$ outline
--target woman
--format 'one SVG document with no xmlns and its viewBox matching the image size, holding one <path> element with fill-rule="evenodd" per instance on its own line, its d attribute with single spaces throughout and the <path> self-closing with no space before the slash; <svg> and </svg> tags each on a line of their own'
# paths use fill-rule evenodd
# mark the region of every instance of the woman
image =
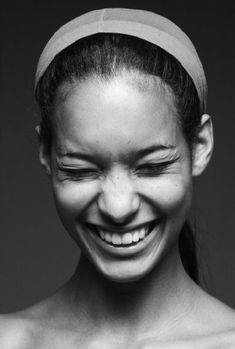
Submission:
<svg viewBox="0 0 235 349">
<path fill-rule="evenodd" d="M 188 37 L 174 24 L 161 16 L 145 11 L 122 9 L 106 9 L 91 12 L 77 18 L 57 31 L 44 49 L 38 64 L 35 82 L 35 95 L 42 114 L 41 124 L 36 128 L 40 145 L 40 161 L 50 179 L 58 213 L 65 228 L 81 249 L 81 257 L 75 273 L 71 279 L 52 296 L 25 310 L 1 317 L 0 336 L 1 348 L 196 348 L 235 348 L 235 316 L 234 311 L 206 293 L 198 285 L 196 254 L 192 234 L 187 218 L 192 198 L 192 179 L 203 172 L 211 157 L 213 146 L 213 135 L 211 118 L 205 113 L 207 87 L 204 72 L 196 51 Z"/>
</svg>

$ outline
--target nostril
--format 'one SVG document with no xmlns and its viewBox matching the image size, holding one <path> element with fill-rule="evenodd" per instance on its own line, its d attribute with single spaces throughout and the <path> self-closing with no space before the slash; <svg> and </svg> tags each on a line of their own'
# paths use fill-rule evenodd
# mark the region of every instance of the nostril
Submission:
<svg viewBox="0 0 235 349">
<path fill-rule="evenodd" d="M 101 215 L 102 215 L 104 220 L 109 224 L 119 226 L 119 225 L 121 226 L 129 224 L 130 222 L 134 220 L 135 216 L 135 214 L 130 214 L 123 216 L 116 216 L 105 213 L 102 212 Z"/>
</svg>

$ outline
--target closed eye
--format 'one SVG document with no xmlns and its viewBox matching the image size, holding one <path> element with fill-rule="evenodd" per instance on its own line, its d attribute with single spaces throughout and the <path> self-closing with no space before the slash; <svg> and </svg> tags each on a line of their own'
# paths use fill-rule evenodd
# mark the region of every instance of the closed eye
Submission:
<svg viewBox="0 0 235 349">
<path fill-rule="evenodd" d="M 150 163 L 138 166 L 135 171 L 135 175 L 136 174 L 139 176 L 145 176 L 150 177 L 157 176 L 166 172 L 172 164 L 176 162 L 176 160 L 172 160 L 170 161 L 166 161 L 162 163 Z"/>
<path fill-rule="evenodd" d="M 87 168 L 83 168 L 79 169 L 75 168 L 59 168 L 60 171 L 65 178 L 64 179 L 80 180 L 87 179 L 95 179 L 99 177 L 100 173 L 97 169 Z"/>
</svg>

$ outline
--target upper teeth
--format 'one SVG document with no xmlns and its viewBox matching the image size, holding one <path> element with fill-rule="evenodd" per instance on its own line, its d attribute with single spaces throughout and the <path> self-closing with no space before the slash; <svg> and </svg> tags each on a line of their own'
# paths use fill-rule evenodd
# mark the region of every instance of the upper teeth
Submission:
<svg viewBox="0 0 235 349">
<path fill-rule="evenodd" d="M 140 240 L 144 239 L 148 231 L 148 226 L 147 226 L 140 228 L 140 229 L 128 232 L 122 235 L 115 233 L 113 233 L 107 232 L 97 228 L 98 231 L 101 238 L 107 242 L 116 245 L 128 245 L 134 242 L 138 242 Z"/>
</svg>

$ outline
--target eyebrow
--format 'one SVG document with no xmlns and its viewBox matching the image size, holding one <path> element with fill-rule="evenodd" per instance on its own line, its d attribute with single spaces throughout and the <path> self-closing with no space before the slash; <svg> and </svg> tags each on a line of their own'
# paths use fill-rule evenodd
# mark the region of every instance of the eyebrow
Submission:
<svg viewBox="0 0 235 349">
<path fill-rule="evenodd" d="M 154 144 L 150 146 L 136 151 L 135 153 L 138 158 L 141 158 L 154 152 L 161 151 L 169 150 L 173 150 L 176 149 L 176 146 L 169 144 L 165 145 L 161 144 Z"/>
<path fill-rule="evenodd" d="M 93 159 L 94 157 L 94 156 L 87 153 L 85 153 L 77 151 L 70 151 L 66 152 L 59 152 L 59 156 L 62 157 L 67 157 L 71 158 L 84 160 L 89 161 Z"/>
</svg>

